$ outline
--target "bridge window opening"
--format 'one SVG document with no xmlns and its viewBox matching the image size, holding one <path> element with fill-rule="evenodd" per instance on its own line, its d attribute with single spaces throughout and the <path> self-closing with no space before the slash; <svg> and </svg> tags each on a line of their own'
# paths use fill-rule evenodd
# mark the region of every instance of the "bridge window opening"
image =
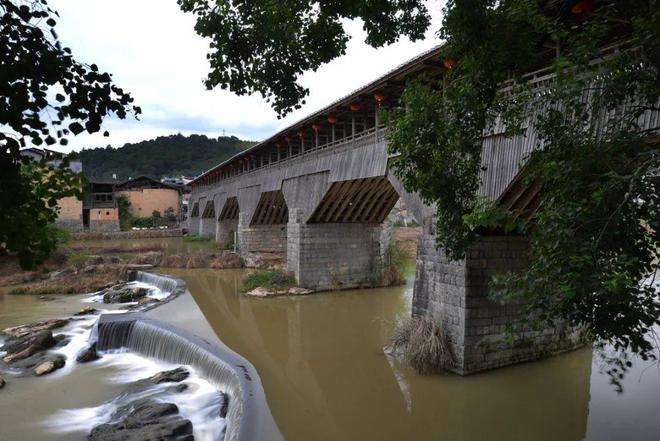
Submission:
<svg viewBox="0 0 660 441">
<path fill-rule="evenodd" d="M 382 177 L 374 177 L 333 183 L 310 218 L 309 223 L 369 223 L 378 224 L 383 222 L 394 206 L 399 198 L 398 194 L 386 178 Z"/>
<path fill-rule="evenodd" d="M 286 224 L 288 221 L 288 209 L 282 192 L 280 190 L 262 193 L 254 214 L 249 225 L 275 225 Z"/>
<path fill-rule="evenodd" d="M 239 214 L 239 206 L 238 202 L 237 197 L 229 197 L 226 201 L 222 209 L 218 218 L 219 221 L 228 220 L 238 220 Z"/>
<path fill-rule="evenodd" d="M 193 205 L 193 206 L 190 217 L 192 218 L 194 217 L 198 217 L 199 215 L 199 203 L 197 202 L 196 201 Z"/>
<path fill-rule="evenodd" d="M 208 201 L 202 214 L 202 218 L 214 218 L 215 216 L 215 212 L 214 205 L 213 201 Z"/>
</svg>

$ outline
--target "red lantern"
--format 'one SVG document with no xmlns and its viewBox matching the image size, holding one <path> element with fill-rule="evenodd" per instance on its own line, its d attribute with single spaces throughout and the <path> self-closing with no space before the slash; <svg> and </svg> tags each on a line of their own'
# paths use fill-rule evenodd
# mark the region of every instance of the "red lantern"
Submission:
<svg viewBox="0 0 660 441">
<path fill-rule="evenodd" d="M 380 104 L 385 100 L 385 95 L 382 93 L 378 92 L 374 94 L 374 98 L 377 103 Z"/>
<path fill-rule="evenodd" d="M 349 109 L 352 111 L 357 111 L 361 109 L 361 104 L 357 102 L 354 102 L 349 104 Z"/>
<path fill-rule="evenodd" d="M 457 62 L 455 59 L 451 58 L 445 58 L 443 61 L 443 65 L 446 69 L 450 70 L 456 67 L 457 63 Z"/>
<path fill-rule="evenodd" d="M 312 127 L 313 131 L 317 134 L 318 134 L 321 128 L 321 126 L 317 124 L 313 124 Z"/>
<path fill-rule="evenodd" d="M 304 132 L 303 130 L 299 130 L 297 133 L 300 138 L 303 138 L 304 136 Z"/>
<path fill-rule="evenodd" d="M 329 115 L 327 119 L 330 124 L 334 124 L 338 121 L 337 117 L 333 116 L 334 115 Z"/>
<path fill-rule="evenodd" d="M 574 14 L 579 15 L 585 13 L 592 13 L 595 7 L 595 1 L 593 0 L 584 0 L 577 3 L 571 8 L 571 12 Z"/>
</svg>

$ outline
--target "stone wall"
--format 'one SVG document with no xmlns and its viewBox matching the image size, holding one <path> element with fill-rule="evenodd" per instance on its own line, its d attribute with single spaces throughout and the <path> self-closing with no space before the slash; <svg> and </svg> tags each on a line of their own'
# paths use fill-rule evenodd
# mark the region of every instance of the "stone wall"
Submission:
<svg viewBox="0 0 660 441">
<path fill-rule="evenodd" d="M 76 233 L 72 235 L 72 239 L 79 240 L 111 240 L 134 239 L 150 238 L 173 237 L 178 237 L 183 235 L 182 229 L 178 228 L 176 229 L 164 229 L 134 230 L 126 231 L 104 232 L 86 232 Z"/>
<path fill-rule="evenodd" d="M 320 290 L 324 290 L 379 286 L 382 282 L 384 256 L 381 251 L 387 248 L 381 242 L 389 242 L 389 238 L 383 233 L 389 231 L 381 225 L 354 223 L 330 223 L 306 224 L 301 221 L 301 212 L 297 210 L 290 210 L 289 215 L 287 249 L 287 269 L 294 273 L 300 286 Z"/>
<path fill-rule="evenodd" d="M 238 245 L 241 252 L 286 252 L 287 244 L 287 225 L 283 224 L 265 225 L 249 225 L 248 216 L 242 212 L 239 216 L 238 229 Z"/>
<path fill-rule="evenodd" d="M 562 324 L 538 331 L 523 329 L 515 332 L 512 344 L 505 341 L 506 326 L 515 323 L 520 317 L 521 305 L 494 302 L 487 297 L 489 282 L 494 274 L 509 271 L 518 271 L 524 268 L 527 243 L 521 237 L 501 236 L 485 237 L 468 251 L 465 260 L 451 262 L 443 253 L 435 249 L 435 238 L 425 227 L 425 233 L 420 237 L 417 259 L 417 270 L 413 298 L 413 315 L 430 315 L 440 324 L 448 336 L 455 360 L 455 372 L 465 374 L 538 358 L 577 347 L 581 344 L 581 333 Z"/>
<path fill-rule="evenodd" d="M 76 233 L 84 231 L 84 227 L 82 219 L 66 219 L 58 218 L 55 223 L 56 227 L 62 229 L 66 230 L 72 233 Z"/>
</svg>

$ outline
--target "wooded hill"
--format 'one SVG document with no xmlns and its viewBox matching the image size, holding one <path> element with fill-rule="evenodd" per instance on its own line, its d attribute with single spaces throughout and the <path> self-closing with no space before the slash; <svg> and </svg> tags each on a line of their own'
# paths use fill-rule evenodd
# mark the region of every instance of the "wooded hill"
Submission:
<svg viewBox="0 0 660 441">
<path fill-rule="evenodd" d="M 158 178 L 165 176 L 195 176 L 254 144 L 254 142 L 241 140 L 234 136 L 210 138 L 204 135 L 195 135 L 185 136 L 177 134 L 134 143 L 128 143 L 119 148 L 113 148 L 109 146 L 104 148 L 84 149 L 79 154 L 83 164 L 83 171 L 87 177 L 109 179 L 115 174 L 118 180 L 122 180 L 143 175 Z"/>
</svg>

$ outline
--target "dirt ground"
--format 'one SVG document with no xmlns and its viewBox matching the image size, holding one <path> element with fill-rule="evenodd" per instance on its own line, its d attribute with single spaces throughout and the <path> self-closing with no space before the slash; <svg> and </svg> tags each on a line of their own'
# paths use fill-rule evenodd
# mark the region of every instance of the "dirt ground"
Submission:
<svg viewBox="0 0 660 441">
<path fill-rule="evenodd" d="M 416 256 L 418 239 L 422 231 L 421 227 L 395 227 L 393 230 L 393 238 L 396 246 L 407 253 L 410 257 L 414 258 Z"/>
</svg>

